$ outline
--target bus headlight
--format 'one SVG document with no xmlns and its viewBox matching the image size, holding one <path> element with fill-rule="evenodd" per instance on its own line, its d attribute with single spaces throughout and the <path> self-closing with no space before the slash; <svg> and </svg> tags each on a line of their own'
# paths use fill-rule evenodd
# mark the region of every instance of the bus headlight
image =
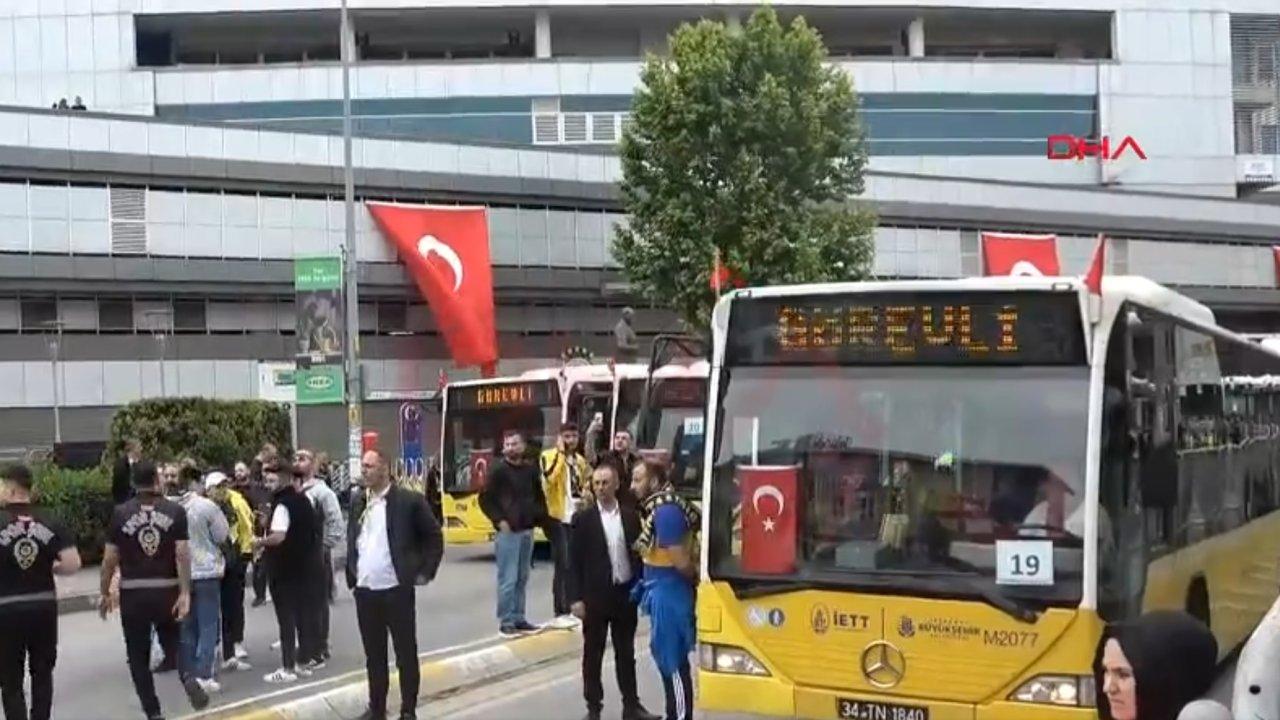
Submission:
<svg viewBox="0 0 1280 720">
<path fill-rule="evenodd" d="M 1095 707 L 1096 701 L 1095 682 L 1093 676 L 1055 675 L 1039 675 L 1026 682 L 1010 695 L 1010 699 L 1018 702 L 1075 707 Z"/>
<path fill-rule="evenodd" d="M 731 646 L 702 643 L 699 647 L 699 665 L 702 670 L 720 673 L 765 676 L 770 674 L 766 668 L 750 653 L 743 649 Z"/>
</svg>

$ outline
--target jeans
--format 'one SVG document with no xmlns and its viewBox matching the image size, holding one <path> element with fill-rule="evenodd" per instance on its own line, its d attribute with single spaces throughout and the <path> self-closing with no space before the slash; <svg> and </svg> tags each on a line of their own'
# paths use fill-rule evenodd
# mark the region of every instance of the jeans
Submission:
<svg viewBox="0 0 1280 720">
<path fill-rule="evenodd" d="M 507 532 L 499 531 L 495 539 L 495 548 L 498 590 L 497 595 L 497 614 L 501 627 L 509 627 L 527 621 L 525 615 L 526 591 L 533 548 L 533 534 L 531 529 L 517 532 Z"/>
<path fill-rule="evenodd" d="M 50 720 L 53 695 L 53 676 L 57 653 L 58 627 L 57 607 L 53 601 L 16 604 L 0 609 L 0 698 L 2 698 L 4 717 L 11 720 Z M 24 677 L 29 666 L 31 679 L 31 703 L 29 716 L 24 695 Z"/>
<path fill-rule="evenodd" d="M 356 587 L 354 594 L 359 629 L 366 656 L 366 663 L 369 685 L 369 707 L 377 718 L 385 713 L 389 683 L 388 658 L 388 634 L 395 649 L 400 689 L 402 713 L 413 710 L 417 705 L 420 682 L 420 671 L 416 640 L 415 592 L 413 586 L 403 586 L 390 589 L 376 591 Z"/>
<path fill-rule="evenodd" d="M 207 680 L 214 677 L 214 665 L 220 632 L 221 578 L 192 580 L 191 604 L 190 611 L 182 626 L 182 671 L 184 676 Z"/>
</svg>

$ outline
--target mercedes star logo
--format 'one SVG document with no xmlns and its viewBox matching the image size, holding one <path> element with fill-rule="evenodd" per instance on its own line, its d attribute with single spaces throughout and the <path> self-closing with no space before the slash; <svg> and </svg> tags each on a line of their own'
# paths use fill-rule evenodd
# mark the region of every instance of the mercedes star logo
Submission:
<svg viewBox="0 0 1280 720">
<path fill-rule="evenodd" d="M 879 689 L 887 689 L 898 685 L 904 676 L 906 669 L 906 662 L 905 657 L 901 651 L 891 643 L 884 641 L 876 641 L 869 644 L 861 654 L 861 668 L 864 676 L 870 684 Z"/>
</svg>

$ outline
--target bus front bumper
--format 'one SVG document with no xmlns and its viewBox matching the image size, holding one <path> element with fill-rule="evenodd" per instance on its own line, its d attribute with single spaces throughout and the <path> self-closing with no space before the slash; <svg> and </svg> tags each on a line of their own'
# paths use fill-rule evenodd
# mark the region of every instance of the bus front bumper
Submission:
<svg viewBox="0 0 1280 720">
<path fill-rule="evenodd" d="M 820 720 L 843 720 L 839 712 L 840 700 L 878 701 L 903 706 L 928 708 L 928 720 L 1093 720 L 1099 717 L 1095 708 L 1070 708 L 1001 701 L 977 705 L 962 703 L 917 700 L 796 686 L 780 678 L 731 675 L 699 670 L 697 706 L 708 720 L 740 720 L 748 718 L 790 717 Z"/>
</svg>

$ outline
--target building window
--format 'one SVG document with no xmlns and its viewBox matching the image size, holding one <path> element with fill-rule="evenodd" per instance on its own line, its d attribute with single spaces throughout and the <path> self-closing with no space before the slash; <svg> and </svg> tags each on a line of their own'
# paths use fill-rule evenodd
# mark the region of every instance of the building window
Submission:
<svg viewBox="0 0 1280 720">
<path fill-rule="evenodd" d="M 133 300 L 125 300 L 100 300 L 99 305 L 99 329 L 103 332 L 132 332 L 134 328 Z"/>
<path fill-rule="evenodd" d="M 407 332 L 407 304 L 403 302 L 378 302 L 377 307 L 377 326 L 379 334 L 398 334 Z"/>
<path fill-rule="evenodd" d="M 21 320 L 22 331 L 37 332 L 50 329 L 51 325 L 57 320 L 57 305 L 56 300 L 50 298 L 42 299 L 23 299 L 20 306 Z"/>
<path fill-rule="evenodd" d="M 205 300 L 184 300 L 174 302 L 174 328 L 176 332 L 203 333 L 207 332 L 207 316 Z"/>
</svg>

